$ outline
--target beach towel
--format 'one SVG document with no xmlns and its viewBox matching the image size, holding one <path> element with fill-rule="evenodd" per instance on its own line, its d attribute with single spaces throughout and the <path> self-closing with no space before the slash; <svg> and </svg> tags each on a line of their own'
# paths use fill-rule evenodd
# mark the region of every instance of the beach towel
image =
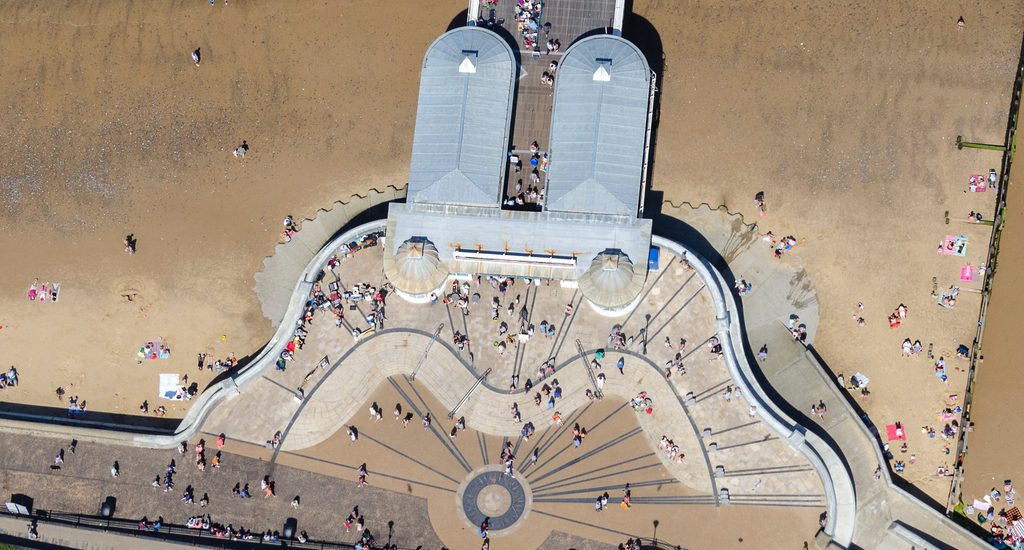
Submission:
<svg viewBox="0 0 1024 550">
<path fill-rule="evenodd" d="M 960 276 L 960 280 L 964 282 L 972 282 L 974 274 L 974 269 L 972 265 L 966 265 L 961 269 Z"/>
<path fill-rule="evenodd" d="M 962 235 L 958 235 L 954 243 L 954 247 L 953 254 L 956 256 L 962 257 L 966 255 L 967 249 L 968 237 Z"/>
<path fill-rule="evenodd" d="M 953 250 L 954 252 L 956 238 L 952 235 L 947 235 L 941 244 L 941 253 L 945 255 L 953 255 Z"/>
<path fill-rule="evenodd" d="M 992 507 L 989 503 L 982 500 L 975 499 L 972 504 L 975 510 L 984 513 L 988 511 Z"/>
<path fill-rule="evenodd" d="M 1011 535 L 1014 540 L 1021 540 L 1024 536 L 1024 522 L 1018 520 L 1011 523 L 1010 528 Z"/>
<path fill-rule="evenodd" d="M 969 188 L 970 192 L 984 192 L 987 190 L 988 184 L 986 176 L 976 174 L 970 175 L 969 184 Z"/>
<path fill-rule="evenodd" d="M 871 380 L 865 375 L 863 373 L 857 372 L 851 378 L 851 383 L 854 387 L 858 388 L 863 387 L 867 387 Z"/>
<path fill-rule="evenodd" d="M 886 425 L 887 436 L 889 441 L 907 441 L 906 432 L 895 424 Z"/>
<path fill-rule="evenodd" d="M 171 373 L 167 374 L 161 373 L 159 376 L 159 393 L 160 397 L 171 400 L 180 400 L 179 391 L 180 387 L 178 374 Z"/>
</svg>

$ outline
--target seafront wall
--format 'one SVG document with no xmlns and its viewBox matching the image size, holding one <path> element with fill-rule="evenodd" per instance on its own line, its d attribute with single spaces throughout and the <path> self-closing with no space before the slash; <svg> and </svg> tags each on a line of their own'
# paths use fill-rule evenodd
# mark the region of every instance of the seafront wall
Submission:
<svg viewBox="0 0 1024 550">
<path fill-rule="evenodd" d="M 828 514 L 824 531 L 840 546 L 847 547 L 852 541 L 856 517 L 856 497 L 853 481 L 840 455 L 824 441 L 788 416 L 770 399 L 753 374 L 744 349 L 738 309 L 733 295 L 721 274 L 704 258 L 689 251 L 679 243 L 660 236 L 653 236 L 652 243 L 687 259 L 705 282 L 715 303 L 717 336 L 723 345 L 724 356 L 733 382 L 742 389 L 743 393 L 757 408 L 757 415 L 793 447 L 804 455 L 819 474 L 825 491 Z"/>
</svg>

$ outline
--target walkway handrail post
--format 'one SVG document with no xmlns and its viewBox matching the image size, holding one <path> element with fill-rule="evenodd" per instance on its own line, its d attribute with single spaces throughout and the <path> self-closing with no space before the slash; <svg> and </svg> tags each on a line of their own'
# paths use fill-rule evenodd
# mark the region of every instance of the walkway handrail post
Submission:
<svg viewBox="0 0 1024 550">
<path fill-rule="evenodd" d="M 593 388 L 594 397 L 598 399 L 603 399 L 603 393 L 599 387 L 594 373 L 590 363 L 587 358 L 585 350 L 580 340 L 576 339 L 576 344 L 580 359 L 584 365 L 584 367 Z"/>
<path fill-rule="evenodd" d="M 423 352 L 416 366 L 410 376 L 410 381 L 414 381 L 418 372 L 426 360 L 427 355 L 433 344 L 437 339 L 444 327 L 444 323 L 440 323 L 431 338 Z"/>
<path fill-rule="evenodd" d="M 447 418 L 452 420 L 461 408 L 470 398 L 472 394 L 483 382 L 490 373 L 492 369 L 488 368 L 483 374 L 478 377 L 474 383 L 468 390 L 452 410 L 448 413 Z"/>
</svg>

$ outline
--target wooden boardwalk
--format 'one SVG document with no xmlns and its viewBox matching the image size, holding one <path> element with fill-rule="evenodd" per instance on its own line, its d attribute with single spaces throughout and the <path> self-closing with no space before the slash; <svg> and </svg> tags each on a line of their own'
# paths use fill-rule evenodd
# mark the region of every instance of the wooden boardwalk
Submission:
<svg viewBox="0 0 1024 550">
<path fill-rule="evenodd" d="M 493 8 L 485 9 L 481 14 L 483 18 L 494 22 L 496 32 L 503 34 L 520 56 L 520 71 L 513 117 L 510 147 L 513 152 L 518 153 L 523 163 L 522 171 L 518 173 L 509 165 L 506 180 L 506 197 L 515 197 L 517 184 L 521 178 L 523 191 L 531 185 L 530 144 L 536 140 L 542 155 L 547 151 L 550 134 L 553 87 L 541 80 L 545 72 L 551 73 L 551 62 L 558 63 L 566 49 L 582 35 L 611 32 L 615 0 L 550 0 L 543 5 L 539 25 L 537 46 L 527 49 L 524 44 L 514 10 L 516 3 L 511 1 L 499 1 Z M 550 39 L 560 41 L 560 51 L 548 54 L 544 44 Z M 545 184 L 545 173 L 538 170 L 540 179 L 538 186 L 542 191 Z M 534 204 L 527 204 L 516 208 L 534 210 L 538 206 Z M 544 30 L 545 24 L 550 24 L 550 33 Z"/>
</svg>

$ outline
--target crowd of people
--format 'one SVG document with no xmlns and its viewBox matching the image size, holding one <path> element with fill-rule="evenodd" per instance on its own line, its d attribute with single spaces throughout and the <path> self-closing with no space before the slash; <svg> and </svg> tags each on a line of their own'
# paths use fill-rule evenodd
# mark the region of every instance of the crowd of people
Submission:
<svg viewBox="0 0 1024 550">
<path fill-rule="evenodd" d="M 509 154 L 509 162 L 517 179 L 514 189 L 505 200 L 503 204 L 508 207 L 517 206 L 543 204 L 544 200 L 544 187 L 541 174 L 546 173 L 549 167 L 549 158 L 547 153 L 541 151 L 538 141 L 533 141 L 530 146 L 529 167 L 529 176 L 530 182 L 524 186 L 524 182 L 520 175 L 524 169 L 524 165 L 521 155 L 513 152 Z M 557 62 L 552 61 L 549 65 L 548 71 L 544 72 L 541 77 L 541 82 L 553 87 L 555 72 L 558 66 Z"/>
</svg>

